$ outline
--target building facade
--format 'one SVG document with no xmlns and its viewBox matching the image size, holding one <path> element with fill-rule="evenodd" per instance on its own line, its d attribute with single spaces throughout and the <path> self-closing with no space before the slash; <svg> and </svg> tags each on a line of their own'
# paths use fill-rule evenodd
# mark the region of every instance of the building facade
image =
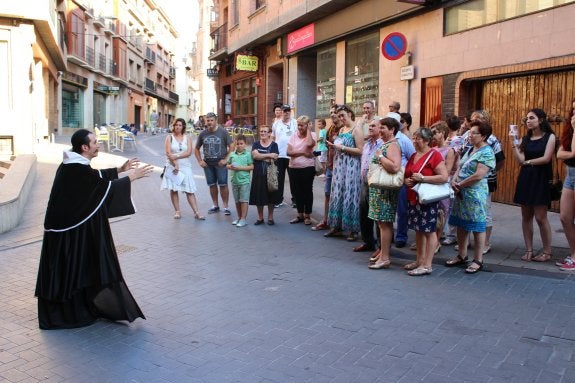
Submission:
<svg viewBox="0 0 575 383">
<path fill-rule="evenodd" d="M 160 114 L 159 127 L 167 127 L 175 114 L 179 97 L 175 91 L 175 70 L 173 59 L 177 33 L 163 10 L 152 0 L 104 0 L 100 1 L 78 0 L 68 0 L 67 46 L 68 50 L 68 69 L 62 77 L 62 131 L 67 134 L 78 128 L 88 128 L 109 124 L 121 125 L 132 124 L 144 131 L 149 121 L 149 117 L 154 109 Z"/>
<path fill-rule="evenodd" d="M 0 125 L 0 156 L 9 156 L 33 152 L 36 143 L 49 139 L 51 127 L 58 126 L 60 110 L 59 106 L 60 80 L 61 75 L 67 68 L 64 40 L 65 11 L 66 5 L 64 0 L 23 0 L 17 1 L 3 2 L 0 8 L 0 79 L 0 112 L 5 121 Z"/>
<path fill-rule="evenodd" d="M 539 107 L 547 111 L 556 132 L 560 131 L 575 94 L 575 46 L 566 37 L 575 34 L 575 25 L 570 21 L 575 13 L 575 0 L 523 2 L 496 0 L 444 1 L 423 2 L 386 0 L 336 1 L 298 0 L 285 5 L 270 1 L 244 0 L 228 0 L 220 3 L 219 29 L 212 33 L 215 49 L 211 57 L 220 67 L 217 90 L 219 106 L 229 97 L 233 115 L 251 117 L 256 124 L 270 124 L 273 114 L 273 102 L 291 103 L 296 115 L 304 114 L 318 118 L 327 118 L 330 102 L 347 103 L 360 115 L 363 101 L 374 101 L 378 114 L 386 114 L 390 101 L 400 101 L 402 112 L 412 113 L 415 126 L 426 126 L 449 115 L 463 116 L 473 109 L 484 108 L 491 112 L 495 134 L 502 139 L 507 160 L 499 175 L 500 183 L 493 200 L 511 203 L 518 170 L 513 162 L 510 144 L 507 140 L 508 124 L 521 125 L 523 117 L 530 108 Z M 256 57 L 257 65 L 248 70 L 237 60 L 246 57 Z"/>
</svg>

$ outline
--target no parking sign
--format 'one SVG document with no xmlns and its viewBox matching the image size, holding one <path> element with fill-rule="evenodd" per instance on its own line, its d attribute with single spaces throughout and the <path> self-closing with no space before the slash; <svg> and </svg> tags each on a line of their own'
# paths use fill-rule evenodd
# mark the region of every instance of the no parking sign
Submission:
<svg viewBox="0 0 575 383">
<path fill-rule="evenodd" d="M 386 36 L 383 41 L 381 48 L 383 56 L 389 60 L 396 60 L 402 57 L 405 53 L 407 49 L 407 41 L 404 35 L 398 32 L 393 32 Z"/>
</svg>

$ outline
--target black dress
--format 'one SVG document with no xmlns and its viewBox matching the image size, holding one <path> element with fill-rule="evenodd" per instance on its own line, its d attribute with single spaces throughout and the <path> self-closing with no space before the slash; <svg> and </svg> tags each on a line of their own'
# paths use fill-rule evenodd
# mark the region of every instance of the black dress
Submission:
<svg viewBox="0 0 575 383">
<path fill-rule="evenodd" d="M 120 320 L 133 321 L 138 317 L 145 318 L 125 283 L 121 271 L 108 219 L 112 217 L 135 213 L 130 199 L 131 183 L 128 177 L 118 178 L 116 169 L 96 170 L 85 164 L 70 163 L 60 165 L 57 171 L 48 204 L 44 225 L 45 229 L 35 294 L 38 299 L 38 311 L 39 325 L 41 329 L 73 328 L 88 325 L 100 318 L 104 318 L 115 321 Z"/>
<path fill-rule="evenodd" d="M 549 205 L 551 201 L 550 192 L 550 183 L 552 180 L 552 161 L 546 164 L 529 166 L 522 166 L 518 177 L 513 201 L 518 204 L 528 206 L 532 206 Z M 546 147 L 552 133 L 545 133 L 541 138 L 534 140 L 524 137 L 525 146 L 524 153 L 526 161 L 544 156 Z"/>
<path fill-rule="evenodd" d="M 252 175 L 249 204 L 257 206 L 264 206 L 272 204 L 275 205 L 281 203 L 281 191 L 269 192 L 267 186 L 267 161 L 259 160 L 254 160 L 254 167 Z M 256 141 L 252 146 L 252 151 L 256 150 L 261 154 L 275 153 L 279 154 L 278 146 L 276 142 L 271 142 L 271 144 L 266 147 L 261 145 L 260 141 Z"/>
</svg>

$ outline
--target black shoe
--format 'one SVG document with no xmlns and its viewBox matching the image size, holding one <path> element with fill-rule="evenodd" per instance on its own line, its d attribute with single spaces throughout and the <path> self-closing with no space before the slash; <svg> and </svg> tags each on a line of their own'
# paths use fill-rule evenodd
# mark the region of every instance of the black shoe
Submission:
<svg viewBox="0 0 575 383">
<path fill-rule="evenodd" d="M 398 248 L 402 248 L 406 246 L 406 242 L 404 241 L 396 241 L 395 243 L 395 247 Z"/>
</svg>

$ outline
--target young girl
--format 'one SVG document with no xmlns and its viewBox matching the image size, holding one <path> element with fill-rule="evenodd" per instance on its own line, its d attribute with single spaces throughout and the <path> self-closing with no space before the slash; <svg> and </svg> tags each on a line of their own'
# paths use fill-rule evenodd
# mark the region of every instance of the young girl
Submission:
<svg viewBox="0 0 575 383">
<path fill-rule="evenodd" d="M 327 161 L 327 151 L 328 149 L 326 143 L 326 134 L 327 132 L 325 119 L 319 119 L 317 122 L 316 131 L 318 131 L 318 137 L 316 150 L 320 152 L 320 161 L 323 167 L 323 172 L 321 176 L 325 177 L 325 173 Z"/>
</svg>

